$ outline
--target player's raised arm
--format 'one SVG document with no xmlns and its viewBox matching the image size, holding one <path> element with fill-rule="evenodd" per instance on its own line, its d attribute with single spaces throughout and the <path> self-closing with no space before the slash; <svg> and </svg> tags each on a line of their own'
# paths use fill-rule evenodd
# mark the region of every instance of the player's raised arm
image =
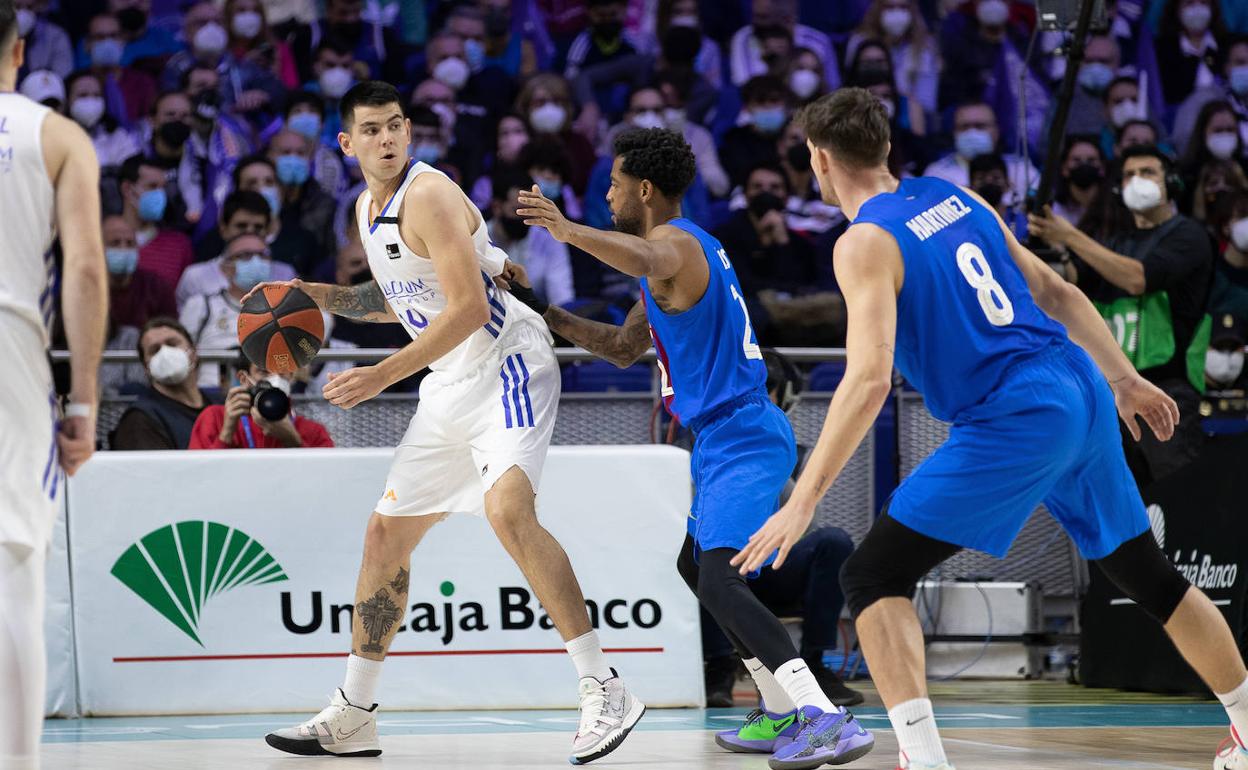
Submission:
<svg viewBox="0 0 1248 770">
<path fill-rule="evenodd" d="M 849 228 L 835 244 L 834 270 L 847 307 L 847 364 L 845 374 L 832 399 L 818 441 L 786 505 L 770 518 L 732 562 L 744 575 L 761 567 L 771 553 L 780 550 L 773 567 L 781 567 L 789 551 L 807 530 L 817 505 L 864 438 L 891 391 L 897 316 L 897 295 L 901 284 L 903 265 L 900 250 L 892 236 L 872 224 L 862 224 Z"/>
<path fill-rule="evenodd" d="M 68 411 L 58 438 L 63 466 L 70 475 L 89 458 L 94 448 L 99 364 L 107 325 L 108 285 L 100 225 L 99 163 L 90 139 L 76 123 L 51 113 L 42 126 L 43 141 L 55 189 L 57 224 L 64 258 L 62 300 L 62 310 L 71 359 L 71 405 L 88 407 L 88 415 Z"/>
</svg>

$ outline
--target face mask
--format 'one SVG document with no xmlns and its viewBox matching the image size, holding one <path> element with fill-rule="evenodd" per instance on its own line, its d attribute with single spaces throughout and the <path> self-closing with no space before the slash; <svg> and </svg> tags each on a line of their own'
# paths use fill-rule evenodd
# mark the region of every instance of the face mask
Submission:
<svg viewBox="0 0 1248 770">
<path fill-rule="evenodd" d="M 108 272 L 114 275 L 125 276 L 133 274 L 137 268 L 138 256 L 138 250 L 134 248 L 106 248 L 105 253 Z"/>
<path fill-rule="evenodd" d="M 119 66 L 124 52 L 124 45 L 118 40 L 114 38 L 107 38 L 93 42 L 90 49 L 90 56 L 92 65 L 98 67 L 114 67 Z"/>
<path fill-rule="evenodd" d="M 267 186 L 259 189 L 259 191 L 269 204 L 273 217 L 280 215 L 281 205 L 281 197 L 279 189 L 274 186 Z"/>
<path fill-rule="evenodd" d="M 189 124 L 179 121 L 162 124 L 158 131 L 159 136 L 163 143 L 172 148 L 179 148 L 186 142 L 190 135 L 191 129 Z"/>
<path fill-rule="evenodd" d="M 432 165 L 436 163 L 441 159 L 442 151 L 439 144 L 431 142 L 421 142 L 414 145 L 412 156 L 416 161 Z"/>
<path fill-rule="evenodd" d="M 783 212 L 785 208 L 784 200 L 774 194 L 767 192 L 763 192 L 755 195 L 748 200 L 747 206 L 750 213 L 759 218 L 771 211 L 779 211 Z"/>
<path fill-rule="evenodd" d="M 271 261 L 259 255 L 255 255 L 245 260 L 239 260 L 235 266 L 235 273 L 233 281 L 236 287 L 244 291 L 248 291 L 260 283 L 269 280 L 271 276 Z"/>
<path fill-rule="evenodd" d="M 993 152 L 995 145 L 991 135 L 987 130 L 979 129 L 968 129 L 955 134 L 955 147 L 957 154 L 965 159 L 969 160 L 979 156 Z"/>
<path fill-rule="evenodd" d="M 1206 146 L 1213 157 L 1222 160 L 1230 159 L 1235 152 L 1238 146 L 1238 135 L 1232 131 L 1226 132 L 1218 132 L 1208 136 L 1206 139 Z"/>
<path fill-rule="evenodd" d="M 215 22 L 210 22 L 203 26 L 196 32 L 192 41 L 192 48 L 196 54 L 207 57 L 215 57 L 220 55 L 228 45 L 228 34 L 223 27 Z"/>
<path fill-rule="evenodd" d="M 561 196 L 562 182 L 547 178 L 537 178 L 533 181 L 537 184 L 542 195 L 553 201 L 560 199 Z"/>
<path fill-rule="evenodd" d="M 663 119 L 667 128 L 679 132 L 683 130 L 686 120 L 686 115 L 685 110 L 678 108 L 665 108 L 663 112 Z"/>
<path fill-rule="evenodd" d="M 979 22 L 985 26 L 993 27 L 1005 24 L 1009 16 L 1009 8 L 1006 0 L 981 0 L 976 9 L 976 15 Z"/>
<path fill-rule="evenodd" d="M 1234 93 L 1242 97 L 1248 95 L 1248 65 L 1240 65 L 1232 68 L 1229 73 L 1229 83 L 1231 88 Z"/>
<path fill-rule="evenodd" d="M 163 187 L 143 192 L 138 198 L 138 211 L 141 220 L 151 223 L 155 223 L 163 220 L 167 203 L 167 194 Z"/>
<path fill-rule="evenodd" d="M 233 31 L 238 37 L 250 40 L 260 34 L 263 24 L 263 19 L 260 13 L 248 11 L 249 12 L 241 12 L 235 15 L 232 20 L 231 27 Z"/>
<path fill-rule="evenodd" d="M 148 363 L 149 373 L 153 380 L 161 384 L 170 385 L 178 385 L 184 382 L 190 373 L 191 365 L 189 353 L 182 348 L 168 345 L 163 345 L 151 358 Z"/>
<path fill-rule="evenodd" d="M 147 17 L 145 12 L 139 8 L 131 7 L 119 11 L 116 15 L 119 23 L 124 30 L 130 33 L 136 33 L 144 28 L 147 22 Z"/>
<path fill-rule="evenodd" d="M 1073 168 L 1069 174 L 1069 181 L 1071 186 L 1082 190 L 1086 190 L 1098 184 L 1102 177 L 1100 169 L 1095 165 L 1088 163 L 1081 163 Z"/>
<path fill-rule="evenodd" d="M 286 378 L 277 374 L 271 374 L 263 378 L 276 389 L 289 396 L 291 392 L 291 382 Z"/>
<path fill-rule="evenodd" d="M 647 110 L 636 114 L 632 117 L 631 122 L 633 126 L 644 129 L 661 128 L 665 128 L 665 122 L 663 118 L 657 110 Z"/>
<path fill-rule="evenodd" d="M 1237 250 L 1244 253 L 1248 253 L 1248 218 L 1243 218 L 1233 223 L 1230 228 L 1231 240 Z"/>
<path fill-rule="evenodd" d="M 1004 187 L 1000 185 L 992 183 L 982 185 L 974 190 L 991 206 L 995 208 L 1000 202 L 1004 194 Z"/>
<path fill-rule="evenodd" d="M 81 125 L 88 129 L 93 128 L 103 115 L 105 108 L 105 103 L 102 97 L 82 97 L 72 102 L 69 110 L 71 117 Z"/>
<path fill-rule="evenodd" d="M 1137 102 L 1133 100 L 1124 100 L 1112 106 L 1110 111 L 1111 121 L 1115 127 L 1120 128 L 1128 122 L 1137 118 L 1139 114 L 1139 110 Z"/>
<path fill-rule="evenodd" d="M 562 128 L 566 118 L 566 111 L 564 107 L 554 102 L 550 102 L 536 108 L 530 112 L 530 123 L 536 131 L 544 133 L 556 133 Z"/>
<path fill-rule="evenodd" d="M 470 74 L 470 67 L 464 60 L 457 57 L 451 57 L 441 60 L 434 68 L 432 74 L 434 78 L 455 91 L 460 90 L 465 84 Z"/>
<path fill-rule="evenodd" d="M 275 163 L 277 178 L 281 184 L 289 186 L 301 186 L 308 180 L 310 173 L 310 162 L 302 156 L 291 154 L 278 156 Z"/>
<path fill-rule="evenodd" d="M 1132 178 L 1123 188 L 1122 197 L 1125 205 L 1133 212 L 1143 212 L 1154 208 L 1162 202 L 1162 193 L 1160 185 L 1154 181 L 1137 176 Z"/>
<path fill-rule="evenodd" d="M 1208 5 L 1190 5 L 1180 10 L 1180 21 L 1185 30 L 1193 34 L 1198 34 L 1207 30 L 1211 21 L 1212 11 Z"/>
<path fill-rule="evenodd" d="M 504 216 L 500 218 L 500 227 L 506 235 L 511 241 L 518 241 L 524 239 L 528 233 L 529 227 L 525 225 L 522 219 Z"/>
<path fill-rule="evenodd" d="M 810 98 L 819 89 L 820 79 L 818 74 L 809 70 L 795 70 L 790 74 L 789 81 L 790 90 L 800 99 L 804 100 Z"/>
<path fill-rule="evenodd" d="M 672 16 L 669 22 L 669 27 L 677 27 L 696 28 L 700 27 L 699 16 L 690 14 Z"/>
<path fill-rule="evenodd" d="M 789 165 L 794 169 L 800 172 L 809 169 L 811 156 L 808 146 L 804 142 L 793 145 L 786 150 L 786 159 Z"/>
<path fill-rule="evenodd" d="M 18 28 L 18 35 L 23 38 L 27 36 L 34 27 L 37 19 L 36 13 L 28 9 L 21 9 L 16 11 L 16 17 Z"/>
<path fill-rule="evenodd" d="M 1220 385 L 1229 385 L 1237 380 L 1243 370 L 1245 354 L 1243 350 L 1225 351 L 1211 349 L 1206 352 L 1206 373 L 1209 379 Z"/>
<path fill-rule="evenodd" d="M 1079 85 L 1093 93 L 1102 93 L 1114 78 L 1114 72 L 1112 68 L 1102 62 L 1092 62 L 1082 66 L 1078 74 Z"/>
<path fill-rule="evenodd" d="M 783 127 L 785 120 L 785 112 L 783 107 L 775 107 L 773 108 L 761 108 L 751 111 L 751 121 L 757 130 L 765 134 L 775 134 Z"/>
<path fill-rule="evenodd" d="M 484 66 L 486 55 L 485 47 L 483 43 L 475 39 L 466 39 L 464 42 L 464 50 L 466 62 L 472 72 L 479 72 Z"/>
<path fill-rule="evenodd" d="M 332 67 L 322 72 L 318 80 L 322 94 L 328 98 L 336 100 L 341 98 L 353 84 L 353 77 L 350 71 L 344 67 Z"/>
<path fill-rule="evenodd" d="M 319 116 L 313 113 L 299 113 L 291 116 L 287 122 L 287 127 L 308 139 L 315 139 L 319 137 L 321 128 L 321 120 Z"/>
<path fill-rule="evenodd" d="M 498 155 L 500 159 L 510 162 L 516 158 L 523 147 L 527 144 L 528 140 L 527 136 L 518 132 L 514 132 L 500 136 L 498 142 Z"/>
<path fill-rule="evenodd" d="M 891 8 L 885 10 L 881 13 L 880 20 L 881 27 L 889 37 L 899 37 L 905 34 L 910 28 L 912 21 L 911 11 L 903 8 Z"/>
</svg>

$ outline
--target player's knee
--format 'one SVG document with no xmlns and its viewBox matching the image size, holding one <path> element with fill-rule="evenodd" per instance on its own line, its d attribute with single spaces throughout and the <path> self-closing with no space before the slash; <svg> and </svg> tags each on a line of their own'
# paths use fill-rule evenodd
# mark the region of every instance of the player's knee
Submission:
<svg viewBox="0 0 1248 770">
<path fill-rule="evenodd" d="M 694 546 L 692 538 L 687 536 L 676 561 L 677 571 L 688 587 L 696 594 L 698 590 L 698 576 L 699 570 L 694 555 Z"/>
<path fill-rule="evenodd" d="M 487 506 L 487 519 L 496 535 L 505 547 L 523 540 L 527 530 L 536 525 L 536 517 L 532 505 L 514 504 Z"/>
<path fill-rule="evenodd" d="M 1094 562 L 1115 585 L 1153 617 L 1163 624 L 1168 621 L 1183 599 L 1191 585 L 1165 556 L 1157 545 L 1151 531 L 1146 531 L 1140 535 L 1125 542 L 1109 555 Z"/>
<path fill-rule="evenodd" d="M 431 526 L 447 517 L 445 513 L 431 514 L 423 516 L 387 516 L 374 512 L 370 518 L 365 530 L 364 547 L 364 561 L 369 562 L 387 562 L 407 558 Z"/>
<path fill-rule="evenodd" d="M 913 598 L 917 581 L 920 576 L 911 574 L 900 565 L 883 563 L 879 560 L 873 560 L 860 549 L 851 554 L 843 563 L 840 574 L 841 588 L 851 615 L 855 619 L 870 606 L 882 599 L 896 597 Z"/>
</svg>

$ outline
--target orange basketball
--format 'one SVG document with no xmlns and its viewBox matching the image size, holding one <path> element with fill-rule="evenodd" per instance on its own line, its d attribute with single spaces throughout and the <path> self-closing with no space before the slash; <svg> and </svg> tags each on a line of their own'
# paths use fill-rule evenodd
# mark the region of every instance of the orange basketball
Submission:
<svg viewBox="0 0 1248 770">
<path fill-rule="evenodd" d="M 244 304 L 238 320 L 238 338 L 244 354 L 253 363 L 270 372 L 288 374 L 312 361 L 320 349 L 324 335 L 324 319 L 316 303 L 303 291 L 295 287 L 275 286 L 266 288 L 248 298 Z"/>
</svg>

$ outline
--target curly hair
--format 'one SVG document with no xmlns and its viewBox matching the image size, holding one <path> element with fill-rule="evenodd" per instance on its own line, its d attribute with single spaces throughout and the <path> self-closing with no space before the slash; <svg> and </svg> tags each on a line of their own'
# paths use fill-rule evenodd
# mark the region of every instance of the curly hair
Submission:
<svg viewBox="0 0 1248 770">
<path fill-rule="evenodd" d="M 692 183 L 696 172 L 695 157 L 690 147 L 680 133 L 668 129 L 652 128 L 636 128 L 621 133 L 614 141 L 614 154 L 622 158 L 620 171 L 639 180 L 648 180 L 664 194 L 670 198 L 679 198 Z"/>
</svg>

